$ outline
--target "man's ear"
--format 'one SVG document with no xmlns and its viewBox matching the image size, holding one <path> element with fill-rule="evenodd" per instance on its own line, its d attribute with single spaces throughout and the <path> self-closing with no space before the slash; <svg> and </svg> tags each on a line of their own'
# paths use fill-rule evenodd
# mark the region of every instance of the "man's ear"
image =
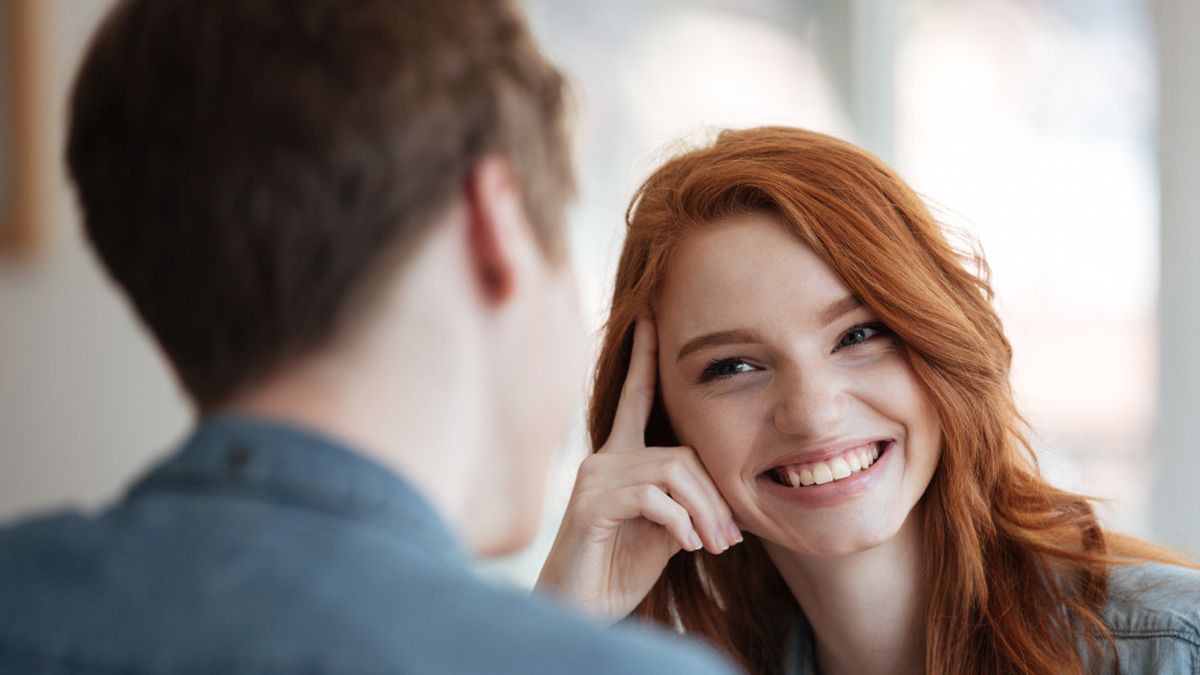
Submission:
<svg viewBox="0 0 1200 675">
<path fill-rule="evenodd" d="M 494 305 L 502 304 L 513 294 L 517 281 L 517 266 L 520 260 L 522 238 L 531 236 L 514 170 L 506 159 L 497 155 L 487 155 L 476 161 L 467 173 L 464 189 L 468 212 L 468 245 L 471 263 L 480 290 L 488 303 Z"/>
</svg>

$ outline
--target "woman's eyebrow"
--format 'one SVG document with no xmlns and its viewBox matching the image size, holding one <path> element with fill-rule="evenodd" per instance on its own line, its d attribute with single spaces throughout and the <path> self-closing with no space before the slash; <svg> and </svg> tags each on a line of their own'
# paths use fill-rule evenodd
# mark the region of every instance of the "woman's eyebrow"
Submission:
<svg viewBox="0 0 1200 675">
<path fill-rule="evenodd" d="M 682 346 L 677 355 L 677 362 L 694 352 L 708 347 L 729 344 L 740 344 L 760 342 L 760 336 L 755 332 L 748 329 L 733 329 L 701 335 L 690 340 Z"/>
<path fill-rule="evenodd" d="M 677 357 L 677 362 L 695 352 L 708 347 L 730 344 L 741 344 L 762 342 L 757 332 L 747 329 L 732 329 L 701 335 L 693 338 L 684 344 L 679 351 Z M 848 295 L 832 303 L 820 312 L 818 316 L 823 325 L 827 325 L 848 313 L 862 306 L 861 300 L 852 295 Z"/>
<path fill-rule="evenodd" d="M 825 309 L 821 311 L 818 317 L 822 325 L 826 326 L 848 313 L 862 306 L 861 301 L 856 297 L 852 295 L 848 295 L 843 298 L 828 305 Z"/>
</svg>

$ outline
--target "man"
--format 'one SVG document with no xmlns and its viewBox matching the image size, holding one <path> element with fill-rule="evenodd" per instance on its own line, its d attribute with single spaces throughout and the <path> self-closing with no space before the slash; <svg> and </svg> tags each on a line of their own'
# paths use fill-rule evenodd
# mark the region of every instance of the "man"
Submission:
<svg viewBox="0 0 1200 675">
<path fill-rule="evenodd" d="M 549 605 L 485 585 L 471 576 L 464 548 L 483 556 L 509 552 L 529 541 L 535 527 L 548 461 L 564 432 L 580 371 L 582 337 L 565 255 L 564 208 L 573 186 L 565 149 L 562 79 L 540 54 L 513 5 L 495 0 L 132 0 L 118 4 L 94 37 L 73 91 L 67 158 L 88 234 L 104 265 L 160 344 L 197 410 L 198 426 L 182 447 L 110 509 L 94 517 L 65 512 L 0 530 L 0 672 L 311 673 L 725 672 L 706 652 L 624 629 L 603 632 Z"/>
</svg>

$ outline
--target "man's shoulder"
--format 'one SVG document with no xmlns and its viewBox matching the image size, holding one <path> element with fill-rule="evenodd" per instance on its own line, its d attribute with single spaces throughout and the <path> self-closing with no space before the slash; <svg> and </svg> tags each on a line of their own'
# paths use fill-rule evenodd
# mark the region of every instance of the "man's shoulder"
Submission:
<svg viewBox="0 0 1200 675">
<path fill-rule="evenodd" d="M 63 571 L 72 576 L 83 571 L 73 567 L 81 551 L 97 548 L 103 541 L 93 519 L 76 510 L 61 510 L 33 515 L 23 519 L 0 524 L 0 602 L 14 602 L 14 594 L 33 591 L 38 577 L 55 574 Z M 31 580 L 34 584 L 23 584 Z"/>
<path fill-rule="evenodd" d="M 425 577 L 412 579 L 408 589 L 396 587 L 379 616 L 395 616 L 407 626 L 399 640 L 395 631 L 384 631 L 378 637 L 387 644 L 381 648 L 403 653 L 421 653 L 422 667 L 441 672 L 474 672 L 515 673 L 519 672 L 626 673 L 682 673 L 711 674 L 735 672 L 715 651 L 699 643 L 649 626 L 622 626 L 604 629 L 550 599 L 529 595 L 527 591 L 494 585 L 473 574 L 448 571 L 442 573 L 426 571 Z"/>
<path fill-rule="evenodd" d="M 237 511 L 236 518 L 214 522 L 179 517 L 166 520 L 158 508 L 137 513 L 107 512 L 94 517 L 68 512 L 0 527 L 0 667 L 22 658 L 54 658 L 74 672 L 106 672 L 104 668 L 148 668 L 161 672 L 251 672 L 301 670 L 308 672 L 426 672 L 731 673 L 711 651 L 653 630 L 601 629 L 550 601 L 483 581 L 465 565 L 445 564 L 369 527 L 338 527 L 322 520 L 278 527 L 279 521 L 251 511 Z M 184 524 L 206 530 L 182 533 Z"/>
</svg>

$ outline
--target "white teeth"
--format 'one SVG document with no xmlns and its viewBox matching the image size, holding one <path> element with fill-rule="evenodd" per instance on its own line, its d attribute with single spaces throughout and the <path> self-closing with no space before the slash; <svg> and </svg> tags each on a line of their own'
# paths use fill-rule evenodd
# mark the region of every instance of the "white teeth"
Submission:
<svg viewBox="0 0 1200 675">
<path fill-rule="evenodd" d="M 856 452 L 851 452 L 846 455 L 846 461 L 851 472 L 857 472 L 864 468 L 861 462 L 860 455 Z"/>
<path fill-rule="evenodd" d="M 821 485 L 834 481 L 833 473 L 827 464 L 819 462 L 814 464 L 812 470 L 816 485 Z"/>
<path fill-rule="evenodd" d="M 865 449 L 860 449 L 857 453 L 861 464 L 864 469 L 872 465 L 874 460 L 870 452 Z"/>
<path fill-rule="evenodd" d="M 836 480 L 848 477 L 852 473 L 848 464 L 844 457 L 838 457 L 833 459 L 830 465 L 834 479 Z"/>
<path fill-rule="evenodd" d="M 810 465 L 791 465 L 778 469 L 776 475 L 779 481 L 794 488 L 802 486 L 822 485 L 849 477 L 854 473 L 866 470 L 874 464 L 880 455 L 879 443 L 851 449 L 838 456 L 824 462 L 816 462 Z"/>
</svg>

